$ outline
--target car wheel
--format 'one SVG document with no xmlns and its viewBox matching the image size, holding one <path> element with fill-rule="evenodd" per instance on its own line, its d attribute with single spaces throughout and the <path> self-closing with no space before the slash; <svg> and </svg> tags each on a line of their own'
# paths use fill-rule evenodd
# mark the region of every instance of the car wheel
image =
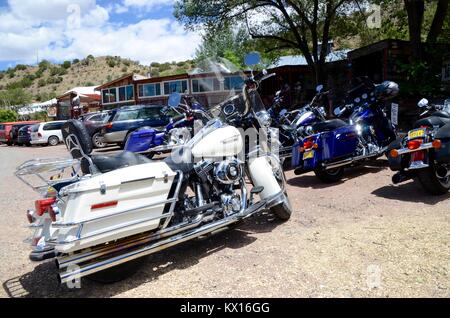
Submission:
<svg viewBox="0 0 450 318">
<path fill-rule="evenodd" d="M 48 143 L 51 146 L 57 146 L 59 143 L 59 138 L 56 136 L 51 136 L 50 138 L 49 136 Z"/>
<path fill-rule="evenodd" d="M 103 141 L 103 137 L 101 136 L 100 132 L 98 132 L 94 134 L 92 138 L 92 141 L 95 148 L 105 148 L 107 144 Z"/>
</svg>

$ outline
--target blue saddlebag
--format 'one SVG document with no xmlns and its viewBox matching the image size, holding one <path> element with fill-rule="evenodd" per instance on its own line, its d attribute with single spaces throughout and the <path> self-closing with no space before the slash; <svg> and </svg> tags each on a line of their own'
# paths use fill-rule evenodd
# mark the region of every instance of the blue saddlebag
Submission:
<svg viewBox="0 0 450 318">
<path fill-rule="evenodd" d="M 156 132 L 154 129 L 141 129 L 143 130 L 136 131 L 131 134 L 125 148 L 126 151 L 135 152 L 135 153 L 144 152 L 155 146 L 154 145 L 154 139 Z"/>
</svg>

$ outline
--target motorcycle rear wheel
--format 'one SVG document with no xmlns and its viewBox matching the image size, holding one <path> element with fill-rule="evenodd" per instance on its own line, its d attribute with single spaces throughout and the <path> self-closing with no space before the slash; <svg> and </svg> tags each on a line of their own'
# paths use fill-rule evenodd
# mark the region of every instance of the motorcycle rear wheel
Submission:
<svg viewBox="0 0 450 318">
<path fill-rule="evenodd" d="M 343 178 L 344 168 L 341 167 L 333 169 L 327 170 L 318 169 L 314 170 L 315 175 L 323 182 L 326 183 L 334 183 L 339 182 Z"/>
<path fill-rule="evenodd" d="M 445 179 L 438 178 L 436 174 L 436 170 L 434 166 L 431 166 L 425 169 L 422 169 L 417 172 L 417 176 L 419 181 L 425 190 L 432 195 L 443 195 L 449 192 L 450 188 L 450 177 L 444 178 Z"/>
<path fill-rule="evenodd" d="M 111 284 L 119 282 L 128 278 L 135 274 L 141 267 L 145 258 L 143 257 L 136 259 L 125 263 L 87 276 L 88 279 L 95 282 L 103 284 Z"/>
</svg>

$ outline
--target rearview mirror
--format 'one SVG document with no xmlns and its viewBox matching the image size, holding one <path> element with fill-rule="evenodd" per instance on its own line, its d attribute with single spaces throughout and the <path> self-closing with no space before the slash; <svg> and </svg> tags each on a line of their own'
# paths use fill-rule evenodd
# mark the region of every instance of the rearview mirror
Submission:
<svg viewBox="0 0 450 318">
<path fill-rule="evenodd" d="M 322 85 L 318 85 L 316 88 L 316 92 L 319 93 L 323 90 L 324 86 Z"/>
<path fill-rule="evenodd" d="M 182 94 L 175 92 L 171 94 L 170 95 L 168 101 L 168 106 L 173 107 L 175 107 L 179 105 L 181 101 L 181 95 Z"/>
<path fill-rule="evenodd" d="M 249 53 L 245 56 L 244 61 L 245 65 L 251 67 L 249 66 L 254 66 L 260 63 L 261 59 L 261 57 L 259 53 L 257 52 L 251 52 L 253 53 Z"/>
<path fill-rule="evenodd" d="M 341 112 L 341 111 L 340 107 L 338 107 L 334 109 L 334 114 L 336 117 L 340 116 Z"/>
<path fill-rule="evenodd" d="M 418 107 L 423 108 L 427 107 L 429 103 L 430 102 L 426 99 L 424 98 L 420 100 L 418 104 Z"/>
</svg>

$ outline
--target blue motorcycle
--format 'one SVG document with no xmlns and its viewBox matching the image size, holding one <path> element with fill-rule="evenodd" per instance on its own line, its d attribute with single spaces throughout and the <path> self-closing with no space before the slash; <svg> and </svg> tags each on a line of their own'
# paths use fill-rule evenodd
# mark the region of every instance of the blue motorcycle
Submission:
<svg viewBox="0 0 450 318">
<path fill-rule="evenodd" d="M 194 133 L 194 124 L 200 120 L 202 124 L 211 118 L 202 105 L 191 96 L 183 96 L 179 94 L 172 94 L 169 98 L 168 106 L 162 112 L 173 115 L 170 121 L 163 131 L 158 131 L 150 127 L 143 127 L 133 132 L 127 142 L 124 149 L 127 151 L 145 155 L 151 159 L 156 154 L 160 154 L 170 152 L 175 148 L 181 146 L 191 139 Z M 185 100 L 181 104 L 181 99 Z"/>
<path fill-rule="evenodd" d="M 279 90 L 276 94 L 273 102 L 268 111 L 272 118 L 272 123 L 271 127 L 279 129 L 278 136 L 280 145 L 279 150 L 279 155 L 282 160 L 292 157 L 292 147 L 299 138 L 306 137 L 310 131 L 308 128 L 315 123 L 327 120 L 325 119 L 326 114 L 324 108 L 320 103 L 322 99 L 328 92 L 322 92 L 323 86 L 319 85 L 316 89 L 317 93 L 310 103 L 296 110 L 289 112 L 282 106 L 283 98 L 283 92 Z"/>
<path fill-rule="evenodd" d="M 312 127 L 314 134 L 296 143 L 293 148 L 293 166 L 297 175 L 313 171 L 320 180 L 327 183 L 336 182 L 343 178 L 344 167 L 359 164 L 365 161 L 375 159 L 385 154 L 390 143 L 396 139 L 396 131 L 384 111 L 384 102 L 398 94 L 399 90 L 397 83 L 387 81 L 377 85 L 366 81 L 361 95 L 353 99 L 353 101 L 342 108 L 335 108 L 336 117 L 349 117 L 347 121 L 336 119 L 316 123 Z"/>
</svg>

